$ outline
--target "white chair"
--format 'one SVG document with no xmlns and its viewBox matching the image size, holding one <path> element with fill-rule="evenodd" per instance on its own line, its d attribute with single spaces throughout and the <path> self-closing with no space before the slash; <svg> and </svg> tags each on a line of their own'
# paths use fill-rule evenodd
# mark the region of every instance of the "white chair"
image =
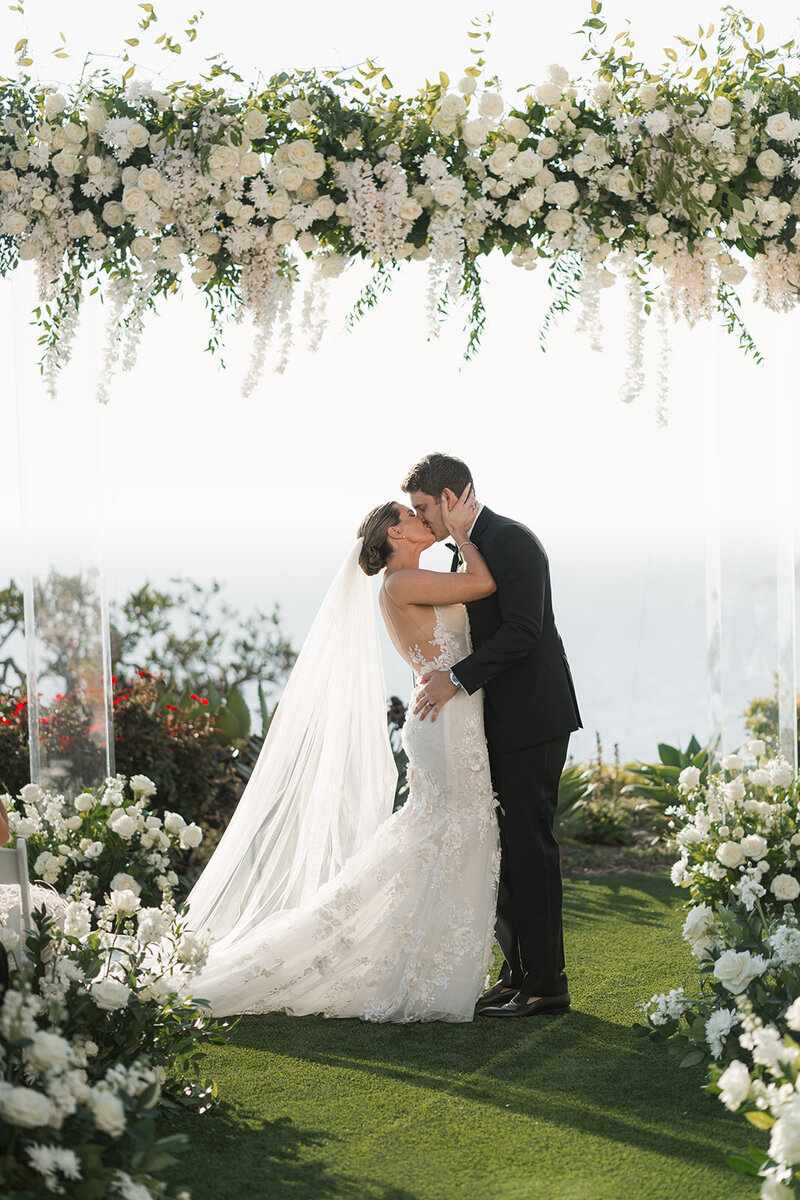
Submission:
<svg viewBox="0 0 800 1200">
<path fill-rule="evenodd" d="M 20 886 L 20 896 L 21 919 L 16 922 L 20 938 L 18 945 L 14 953 L 18 966 L 22 965 L 25 952 L 25 931 L 31 928 L 31 901 L 26 842 L 25 838 L 19 837 L 14 848 L 0 847 L 0 884 L 10 884 Z M 16 915 L 20 909 L 12 909 L 8 916 Z"/>
</svg>

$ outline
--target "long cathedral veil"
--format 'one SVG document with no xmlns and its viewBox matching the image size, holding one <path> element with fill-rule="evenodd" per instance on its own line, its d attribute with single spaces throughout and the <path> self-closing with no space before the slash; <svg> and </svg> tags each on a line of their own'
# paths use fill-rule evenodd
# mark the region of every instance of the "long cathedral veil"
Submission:
<svg viewBox="0 0 800 1200">
<path fill-rule="evenodd" d="M 232 819 L 214 853 L 188 897 L 190 926 L 220 939 L 235 930 L 237 939 L 273 913 L 301 905 L 338 872 L 343 864 L 391 813 L 397 777 L 386 724 L 386 695 L 372 586 L 357 563 L 362 543 L 359 538 L 334 579 L 298 657 L 254 769 Z"/>
</svg>

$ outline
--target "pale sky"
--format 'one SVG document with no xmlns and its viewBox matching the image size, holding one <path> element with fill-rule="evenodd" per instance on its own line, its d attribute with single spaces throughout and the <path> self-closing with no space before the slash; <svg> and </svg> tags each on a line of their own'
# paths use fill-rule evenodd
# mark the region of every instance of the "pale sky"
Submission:
<svg viewBox="0 0 800 1200">
<path fill-rule="evenodd" d="M 775 662 L 774 553 L 778 504 L 800 517 L 798 482 L 779 473 L 781 450 L 797 440 L 780 425 L 775 399 L 788 387 L 796 398 L 795 350 L 800 313 L 778 318 L 747 307 L 748 318 L 770 354 L 770 374 L 759 372 L 712 326 L 673 329 L 671 425 L 662 431 L 653 418 L 657 336 L 649 333 L 646 393 L 631 407 L 619 402 L 626 337 L 624 295 L 617 289 L 603 295 L 605 353 L 593 353 L 569 316 L 552 334 L 546 355 L 537 348 L 537 329 L 549 303 L 545 272 L 520 272 L 500 256 L 484 265 L 487 320 L 483 349 L 471 364 L 462 363 L 463 315 L 455 310 L 437 342 L 426 342 L 424 265 L 408 264 L 391 294 L 349 334 L 341 326 L 368 273 L 358 264 L 331 286 L 330 327 L 315 358 L 307 352 L 299 328 L 285 376 L 268 371 L 247 402 L 239 394 L 250 347 L 247 327 L 230 330 L 225 372 L 204 351 L 209 325 L 191 283 L 148 324 L 135 371 L 115 381 L 101 436 L 112 449 L 106 482 L 91 444 L 99 426 L 91 397 L 99 365 L 104 313 L 88 307 L 73 365 L 65 372 L 56 406 L 34 400 L 35 376 L 27 375 L 27 398 L 49 430 L 38 436 L 31 520 L 46 531 L 36 544 L 37 561 L 69 569 L 96 558 L 94 508 L 99 496 L 108 533 L 107 559 L 113 594 L 179 574 L 227 581 L 232 598 L 247 607 L 282 602 L 286 627 L 299 644 L 363 514 L 382 500 L 397 496 L 406 468 L 430 449 L 450 450 L 470 463 L 481 501 L 532 526 L 551 555 L 556 616 L 572 662 L 587 728 L 572 749 L 589 754 L 595 728 L 630 754 L 653 753 L 655 740 L 684 740 L 705 721 L 703 579 L 705 480 L 713 448 L 704 426 L 703 396 L 715 385 L 724 426 L 721 439 L 726 658 L 731 719 L 757 686 L 768 689 Z M 469 62 L 467 29 L 474 12 L 460 4 L 350 5 L 252 6 L 240 0 L 209 0 L 196 46 L 180 58 L 139 50 L 144 77 L 157 68 L 169 79 L 192 77 L 205 56 L 220 51 L 247 77 L 297 66 L 350 66 L 369 57 L 379 61 L 398 88 L 410 91 L 443 68 L 456 79 Z M 507 94 L 541 79 L 554 60 L 580 75 L 582 40 L 572 36 L 588 13 L 588 4 L 526 5 L 497 0 L 488 62 Z M 73 78 L 87 49 L 110 56 L 137 30 L 138 6 L 29 0 L 27 22 L 40 75 L 54 81 Z M 680 0 L 667 8 L 606 2 L 603 12 L 615 32 L 628 16 L 643 55 L 657 66 L 671 34 L 695 35 L 698 21 L 716 20 L 718 8 Z M 20 574 L 13 391 L 1 394 L 7 524 L 0 534 L 1 581 Z M 751 9 L 775 42 L 793 34 L 783 5 L 771 0 Z M 12 72 L 10 49 L 23 32 L 13 13 L 0 12 L 0 70 Z M 159 2 L 160 29 L 177 35 L 191 6 Z M 4 362 L 12 347 L 11 288 L 0 284 Z M 407 697 L 407 671 L 387 656 L 387 686 Z M 71 60 L 46 57 L 65 33 Z M 30 284 L 18 281 L 17 304 L 29 303 Z"/>
</svg>

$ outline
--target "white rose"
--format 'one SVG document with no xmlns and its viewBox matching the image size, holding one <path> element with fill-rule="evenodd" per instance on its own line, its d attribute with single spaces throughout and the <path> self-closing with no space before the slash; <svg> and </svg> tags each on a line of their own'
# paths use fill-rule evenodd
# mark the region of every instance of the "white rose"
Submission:
<svg viewBox="0 0 800 1200">
<path fill-rule="evenodd" d="M 479 111 L 480 115 L 491 120 L 499 120 L 502 115 L 505 106 L 502 97 L 497 93 L 486 92 L 482 95 L 479 105 Z"/>
<path fill-rule="evenodd" d="M 175 835 L 179 834 L 185 828 L 186 823 L 182 815 L 176 812 L 166 811 L 164 818 L 164 828 L 170 834 Z"/>
<path fill-rule="evenodd" d="M 51 1104 L 48 1097 L 30 1088 L 14 1086 L 0 1093 L 0 1115 L 10 1124 L 25 1129 L 48 1125 L 51 1118 Z"/>
<path fill-rule="evenodd" d="M 248 138 L 255 139 L 263 137 L 268 125 L 268 119 L 259 109 L 249 109 L 245 114 L 242 123 L 243 131 Z"/>
<path fill-rule="evenodd" d="M 547 107 L 554 107 L 561 102 L 563 95 L 563 88 L 553 81 L 548 81 L 535 88 L 535 98 L 538 103 Z"/>
<path fill-rule="evenodd" d="M 290 164 L 280 170 L 279 176 L 282 187 L 289 191 L 295 191 L 300 187 L 305 177 L 302 169 L 296 165 Z"/>
<path fill-rule="evenodd" d="M 323 154 L 316 152 L 303 164 L 302 169 L 306 180 L 317 180 L 323 175 L 325 168 L 325 159 Z"/>
<path fill-rule="evenodd" d="M 525 178 L 529 178 L 534 176 L 543 168 L 543 160 L 540 154 L 530 149 L 527 149 L 520 152 L 515 159 L 515 167 L 520 174 Z"/>
<path fill-rule="evenodd" d="M 683 769 L 680 774 L 678 780 L 679 789 L 685 793 L 688 793 L 694 790 L 699 786 L 701 778 L 701 771 L 695 766 L 690 766 Z"/>
<path fill-rule="evenodd" d="M 124 189 L 122 199 L 122 205 L 127 213 L 134 214 L 141 212 L 149 202 L 149 198 L 146 192 L 142 189 L 138 187 L 129 187 Z"/>
<path fill-rule="evenodd" d="M 334 215 L 336 208 L 334 201 L 330 196 L 325 195 L 318 198 L 313 205 L 313 215 L 314 219 L 327 221 Z M 416 201 L 411 200 L 407 200 L 402 202 L 400 213 L 402 220 L 415 219 L 404 215 L 411 210 L 407 207 L 412 204 L 416 205 Z M 420 212 L 422 211 L 421 206 L 417 206 Z"/>
<path fill-rule="evenodd" d="M 64 96 L 56 92 L 49 92 L 45 95 L 44 102 L 44 111 L 46 116 L 51 116 L 61 113 L 66 108 L 66 100 Z"/>
<path fill-rule="evenodd" d="M 302 99 L 296 99 L 291 101 L 288 107 L 289 114 L 292 120 L 299 124 L 305 123 L 312 116 L 312 110 L 308 102 Z"/>
<path fill-rule="evenodd" d="M 488 135 L 490 128 L 489 124 L 486 120 L 478 119 L 464 122 L 461 132 L 461 138 L 470 149 L 476 149 L 484 144 Z"/>
<path fill-rule="evenodd" d="M 422 206 L 414 199 L 409 197 L 402 202 L 399 210 L 399 214 L 402 220 L 408 222 L 414 222 L 423 212 Z"/>
<path fill-rule="evenodd" d="M 278 192 L 269 197 L 263 208 L 264 212 L 269 216 L 276 219 L 280 219 L 286 217 L 291 207 L 291 203 L 288 195 L 284 192 Z"/>
<path fill-rule="evenodd" d="M 140 906 L 139 895 L 132 890 L 126 889 L 112 890 L 109 897 L 110 906 L 119 914 L 123 916 L 131 916 L 137 911 Z"/>
<path fill-rule="evenodd" d="M 250 177 L 257 175 L 260 172 L 262 165 L 260 156 L 255 151 L 249 151 L 241 155 L 239 162 L 239 169 L 243 176 Z"/>
<path fill-rule="evenodd" d="M 726 950 L 721 954 L 714 967 L 714 975 L 728 990 L 737 995 L 743 992 L 755 978 L 762 974 L 767 965 L 767 961 L 760 956 L 753 956 L 747 951 L 737 952 L 733 950 Z"/>
<path fill-rule="evenodd" d="M 558 85 L 563 89 L 569 85 L 570 77 L 568 70 L 561 65 L 554 63 L 548 66 L 547 71 L 550 80 Z"/>
<path fill-rule="evenodd" d="M 122 1103 L 116 1095 L 105 1089 L 93 1091 L 90 1102 L 92 1106 L 97 1127 L 113 1137 L 119 1137 L 125 1131 L 125 1112 Z"/>
<path fill-rule="evenodd" d="M 794 123 L 788 113 L 784 112 L 773 114 L 767 120 L 765 129 L 768 136 L 774 140 L 783 141 L 791 140 L 795 134 Z"/>
<path fill-rule="evenodd" d="M 530 128 L 526 122 L 520 118 L 514 116 L 510 116 L 505 118 L 503 125 L 505 132 L 512 138 L 519 141 L 530 135 Z"/>
<path fill-rule="evenodd" d="M 89 991 L 97 1007 L 105 1011 L 113 1011 L 123 1008 L 127 1005 L 130 995 L 130 988 L 122 982 L 113 978 L 107 977 L 93 981 Z"/>
<path fill-rule="evenodd" d="M 431 120 L 432 128 L 438 133 L 445 137 L 451 137 L 455 135 L 456 129 L 456 120 L 447 118 L 437 111 L 433 116 Z"/>
<path fill-rule="evenodd" d="M 768 844 L 765 838 L 757 834 L 753 834 L 743 838 L 740 844 L 743 851 L 746 856 L 756 861 L 764 858 L 768 851 Z"/>
<path fill-rule="evenodd" d="M 17 236 L 25 231 L 28 226 L 28 218 L 23 214 L 16 212 L 8 212 L 3 215 L 2 222 L 2 228 L 3 232 L 12 236 Z"/>
<path fill-rule="evenodd" d="M 194 848 L 200 845 L 203 835 L 201 828 L 196 823 L 190 823 L 181 830 L 179 836 L 179 840 L 181 848 L 186 849 Z"/>
<path fill-rule="evenodd" d="M 529 211 L 525 205 L 516 200 L 507 206 L 503 219 L 506 224 L 514 227 L 518 227 L 526 223 L 530 215 Z"/>
<path fill-rule="evenodd" d="M 534 186 L 527 189 L 522 193 L 521 198 L 523 202 L 531 211 L 535 211 L 541 208 L 544 202 L 544 189 L 539 186 Z"/>
<path fill-rule="evenodd" d="M 312 143 L 307 139 L 298 139 L 288 144 L 287 154 L 289 162 L 301 167 L 313 157 L 316 152 Z"/>
<path fill-rule="evenodd" d="M 458 89 L 462 94 L 469 95 L 475 91 L 476 87 L 476 81 L 473 77 L 465 75 L 459 80 Z"/>
<path fill-rule="evenodd" d="M 789 1111 L 780 1116 L 771 1129 L 769 1155 L 778 1162 L 793 1165 L 800 1162 L 800 1114 Z M 789 1196 L 794 1193 L 788 1189 Z"/>
<path fill-rule="evenodd" d="M 152 192 L 164 183 L 162 176 L 155 168 L 144 168 L 139 172 L 138 179 L 138 186 L 144 189 L 148 192 Z"/>
<path fill-rule="evenodd" d="M 642 107 L 647 110 L 653 109 L 658 101 L 659 95 L 658 88 L 651 84 L 644 84 L 637 90 L 637 97 Z"/>
<path fill-rule="evenodd" d="M 735 804 L 742 800 L 746 794 L 746 789 L 742 776 L 738 776 L 723 786 L 724 793 L 728 802 Z"/>
<path fill-rule="evenodd" d="M 585 176 L 595 165 L 595 160 L 591 154 L 580 152 L 572 158 L 572 169 L 581 177 Z"/>
<path fill-rule="evenodd" d="M 74 152 L 64 149 L 55 154 L 51 161 L 54 168 L 59 175 L 66 177 L 74 176 L 80 169 L 79 161 Z"/>
<path fill-rule="evenodd" d="M 792 771 L 788 764 L 780 762 L 776 762 L 770 766 L 769 771 L 772 784 L 778 788 L 788 788 L 792 782 Z"/>
<path fill-rule="evenodd" d="M 95 133 L 99 133 L 104 129 L 108 119 L 108 114 L 104 106 L 97 103 L 93 103 L 86 112 L 86 122 L 89 129 Z"/>
<path fill-rule="evenodd" d="M 770 777 L 768 772 L 761 768 L 757 768 L 750 771 L 748 777 L 751 783 L 756 786 L 768 786 L 770 782 Z"/>
<path fill-rule="evenodd" d="M 437 203 L 445 207 L 449 207 L 458 202 L 462 197 L 464 188 L 461 180 L 452 178 L 446 176 L 437 180 L 433 184 L 432 189 L 434 197 Z"/>
<path fill-rule="evenodd" d="M 634 194 L 633 181 L 630 173 L 624 166 L 618 165 L 611 169 L 609 173 L 606 187 L 614 194 L 622 198 L 629 198 Z"/>
<path fill-rule="evenodd" d="M 720 1090 L 720 1100 L 730 1111 L 736 1111 L 748 1096 L 751 1084 L 750 1074 L 746 1065 L 738 1060 L 733 1060 L 719 1078 L 718 1083 Z"/>
<path fill-rule="evenodd" d="M 739 755 L 735 754 L 731 754 L 722 758 L 721 765 L 724 770 L 733 771 L 740 771 L 743 766 L 743 761 Z"/>
<path fill-rule="evenodd" d="M 111 887 L 112 891 L 123 890 L 132 892 L 137 898 L 141 893 L 141 886 L 133 876 L 124 872 L 118 872 L 111 880 Z"/>
<path fill-rule="evenodd" d="M 514 157 L 514 147 L 506 143 L 497 147 L 486 161 L 489 168 L 495 175 L 501 175 L 508 170 L 510 164 Z"/>
<path fill-rule="evenodd" d="M 108 227 L 115 228 L 122 226 L 125 222 L 126 216 L 125 211 L 120 203 L 115 201 L 112 201 L 105 204 L 102 211 L 102 218 Z"/>
<path fill-rule="evenodd" d="M 18 190 L 19 185 L 19 178 L 13 170 L 0 172 L 0 191 L 8 193 Z"/>
<path fill-rule="evenodd" d="M 0 942 L 7 952 L 11 952 L 15 950 L 20 940 L 20 936 L 16 929 L 8 926 L 0 926 Z"/>
<path fill-rule="evenodd" d="M 785 171 L 785 161 L 778 153 L 770 148 L 761 152 L 756 159 L 756 164 L 762 176 L 767 179 L 777 178 Z"/>
<path fill-rule="evenodd" d="M 787 874 L 779 874 L 772 882 L 770 889 L 778 900 L 783 902 L 795 900 L 800 893 L 800 885 L 796 879 L 792 876 Z"/>
<path fill-rule="evenodd" d="M 579 200 L 579 192 L 577 187 L 573 181 L 559 181 L 549 186 L 546 191 L 545 198 L 548 203 L 554 204 L 561 208 L 570 208 Z"/>
<path fill-rule="evenodd" d="M 72 1060 L 72 1049 L 68 1041 L 60 1035 L 39 1029 L 33 1035 L 32 1043 L 26 1048 L 26 1057 L 37 1070 L 46 1071 L 52 1068 L 66 1068 Z"/>
<path fill-rule="evenodd" d="M 553 209 L 548 212 L 545 217 L 545 225 L 551 232 L 559 234 L 567 232 L 570 228 L 572 224 L 572 214 L 567 211 L 559 209 Z"/>
<path fill-rule="evenodd" d="M 155 250 L 155 245 L 152 239 L 146 236 L 136 236 L 131 243 L 131 251 L 136 257 L 142 261 L 152 258 Z"/>
<path fill-rule="evenodd" d="M 272 228 L 272 235 L 275 242 L 279 245 L 285 245 L 292 241 L 296 234 L 296 230 L 290 221 L 284 219 L 276 222 Z"/>
<path fill-rule="evenodd" d="M 130 784 L 132 791 L 136 794 L 143 796 L 151 796 L 156 794 L 157 788 L 155 783 L 145 775 L 138 774 L 131 777 Z"/>
<path fill-rule="evenodd" d="M 747 743 L 747 750 L 753 757 L 758 758 L 762 757 L 765 752 L 765 741 L 758 739 L 753 739 Z"/>
<path fill-rule="evenodd" d="M 539 142 L 537 146 L 538 153 L 543 160 L 548 160 L 554 157 L 559 152 L 559 144 L 555 138 L 550 137 L 546 137 Z"/>
<path fill-rule="evenodd" d="M 316 237 L 308 231 L 299 234 L 297 238 L 297 243 L 300 250 L 304 253 L 310 254 L 317 248 L 318 244 Z"/>
<path fill-rule="evenodd" d="M 104 847 L 103 843 L 99 841 L 92 842 L 85 848 L 84 853 L 85 857 L 92 859 L 97 858 L 102 854 Z"/>
<path fill-rule="evenodd" d="M 212 150 L 208 160 L 208 172 L 215 181 L 221 181 L 238 172 L 239 149 L 226 145 L 219 145 Z"/>
<path fill-rule="evenodd" d="M 110 828 L 120 837 L 126 840 L 130 838 L 136 831 L 136 824 L 133 818 L 124 813 L 115 813 L 113 817 L 107 823 Z"/>
<path fill-rule="evenodd" d="M 320 272 L 323 278 L 335 278 L 342 274 L 349 264 L 350 260 L 348 256 L 333 253 L 325 255 L 319 262 L 320 266 Z"/>
<path fill-rule="evenodd" d="M 446 120 L 452 120 L 456 117 L 464 114 L 466 110 L 466 102 L 463 96 L 456 93 L 447 93 L 441 97 L 439 104 L 438 110 Z"/>
<path fill-rule="evenodd" d="M 66 140 L 74 145 L 79 145 L 86 139 L 87 131 L 83 126 L 75 122 L 69 122 L 63 126 L 63 132 Z"/>
<path fill-rule="evenodd" d="M 146 127 L 138 123 L 133 123 L 129 128 L 127 132 L 127 138 L 133 148 L 140 149 L 146 147 L 150 139 L 150 135 Z"/>
<path fill-rule="evenodd" d="M 94 796 L 90 793 L 85 792 L 78 795 L 73 802 L 75 809 L 80 812 L 85 812 L 92 808 L 94 804 Z"/>
<path fill-rule="evenodd" d="M 730 285 L 735 286 L 742 282 L 747 277 L 747 271 L 745 267 L 738 263 L 732 263 L 720 269 L 720 278 L 722 282 Z"/>
<path fill-rule="evenodd" d="M 786 1012 L 785 1017 L 787 1024 L 789 1028 L 796 1031 L 800 1030 L 800 995 L 792 1003 Z"/>
<path fill-rule="evenodd" d="M 745 856 L 739 843 L 732 841 L 726 841 L 717 848 L 716 857 L 721 864 L 730 869 L 734 869 L 740 866 L 744 862 Z"/>
<path fill-rule="evenodd" d="M 13 822 L 13 831 L 19 837 L 27 838 L 33 836 L 38 831 L 36 823 L 32 820 L 28 818 L 16 818 Z M 14 814 L 8 814 L 11 816 Z"/>
<path fill-rule="evenodd" d="M 721 96 L 717 96 L 712 102 L 707 111 L 707 116 L 714 125 L 719 127 L 729 125 L 733 110 L 732 102 L 727 97 Z"/>
<path fill-rule="evenodd" d="M 595 103 L 599 107 L 606 107 L 611 101 L 613 97 L 613 92 L 611 87 L 608 83 L 600 82 L 593 88 L 592 97 Z"/>
</svg>

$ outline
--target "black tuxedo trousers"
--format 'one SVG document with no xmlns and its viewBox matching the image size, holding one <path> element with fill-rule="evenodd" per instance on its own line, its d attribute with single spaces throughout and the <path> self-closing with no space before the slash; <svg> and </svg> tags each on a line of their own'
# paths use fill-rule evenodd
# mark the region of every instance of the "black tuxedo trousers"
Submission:
<svg viewBox="0 0 800 1200">
<path fill-rule="evenodd" d="M 554 833 L 559 781 L 566 758 L 570 732 L 582 727 L 568 662 L 554 621 L 548 559 L 540 542 L 530 530 L 483 507 L 470 535 L 483 555 L 498 587 L 489 598 L 468 604 L 473 652 L 452 669 L 468 694 L 483 687 L 485 726 L 493 784 L 497 795 L 501 845 L 501 865 L 496 935 L 505 959 L 500 979 L 532 996 L 557 996 L 567 991 L 562 928 L 562 890 L 559 849 Z"/>
</svg>

